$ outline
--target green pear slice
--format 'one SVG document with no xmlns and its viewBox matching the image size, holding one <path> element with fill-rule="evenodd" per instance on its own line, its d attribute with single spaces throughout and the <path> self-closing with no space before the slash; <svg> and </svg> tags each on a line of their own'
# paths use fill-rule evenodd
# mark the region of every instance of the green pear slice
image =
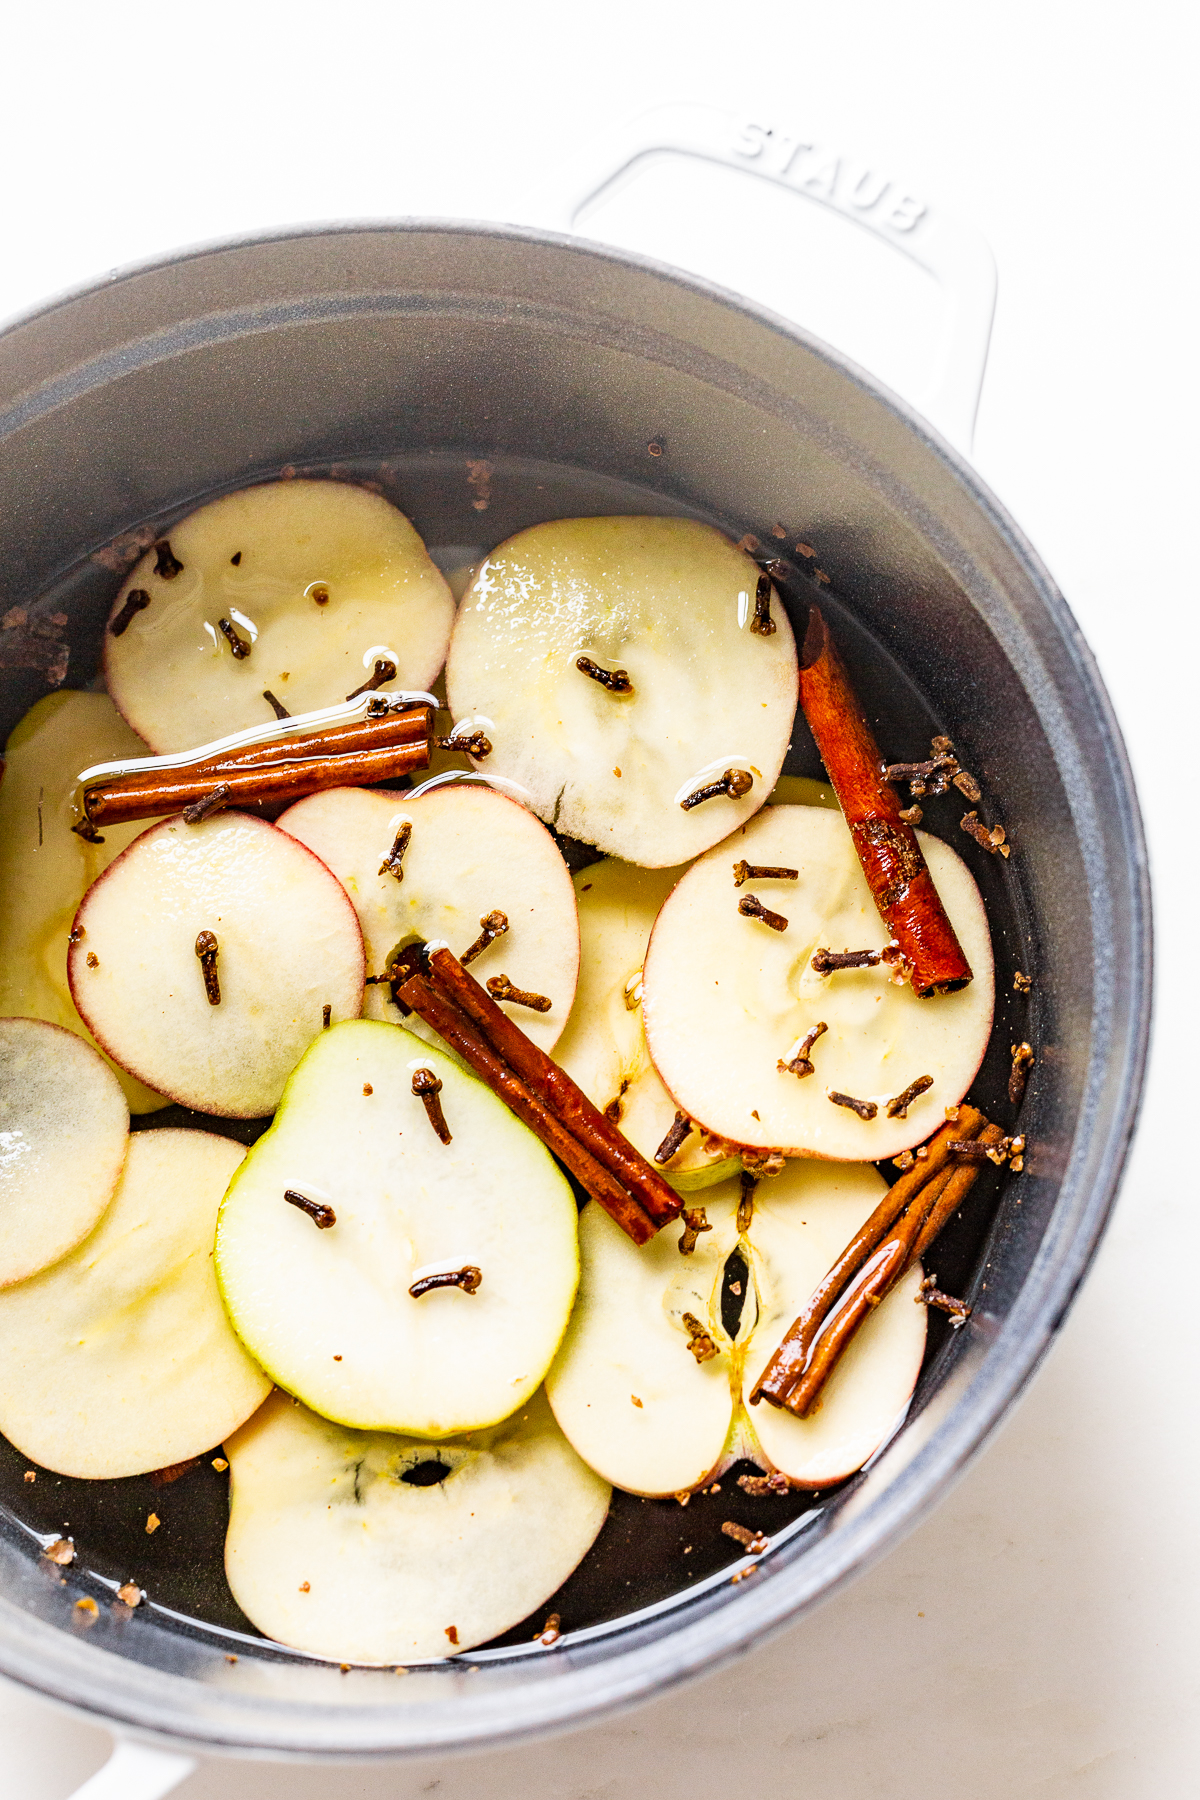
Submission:
<svg viewBox="0 0 1200 1800">
<path fill-rule="evenodd" d="M 926 1308 L 917 1302 L 923 1271 L 914 1263 L 856 1335 L 830 1379 L 813 1414 L 802 1420 L 763 1401 L 747 1410 L 764 1466 L 782 1470 L 796 1485 L 822 1487 L 848 1477 L 866 1462 L 899 1422 L 920 1373 L 926 1338 Z M 747 1399 L 773 1352 L 810 1295 L 882 1197 L 887 1185 L 873 1168 L 792 1161 L 778 1177 L 758 1185 L 749 1237 L 760 1312 L 744 1362 L 743 1393 Z"/>
<path fill-rule="evenodd" d="M 773 635 L 753 633 L 758 566 L 716 529 L 687 519 L 608 517 L 555 521 L 519 532 L 486 557 L 460 606 L 447 661 L 447 688 L 455 718 L 477 719 L 494 746 L 485 771 L 520 783 L 534 811 L 560 831 L 631 862 L 657 868 L 679 864 L 705 850 L 763 805 L 779 773 L 792 729 L 798 690 L 796 648 L 782 601 L 772 596 Z M 753 785 L 739 799 L 721 794 L 684 811 L 680 800 L 733 767 L 750 773 Z M 624 671 L 633 691 L 616 693 L 576 667 L 582 655 L 603 672 Z"/>
<path fill-rule="evenodd" d="M 982 1060 L 992 1025 L 994 977 L 989 931 L 981 897 L 966 866 L 950 847 L 926 833 L 918 834 L 940 896 L 975 973 L 970 985 L 957 993 L 924 999 L 896 981 L 888 963 L 821 976 L 810 965 L 817 948 L 880 951 L 888 941 L 842 816 L 823 807 L 770 806 L 694 865 L 675 888 L 658 916 L 645 964 L 643 1009 L 650 1052 L 667 1088 L 688 1115 L 719 1137 L 800 1156 L 878 1162 L 922 1141 L 964 1095 Z M 733 865 L 743 860 L 755 865 L 798 869 L 799 879 L 751 881 L 736 889 Z M 800 1077 L 777 1067 L 795 1058 L 799 1041 L 818 1023 L 828 1027 L 811 1048 L 812 1075 Z M 907 1117 L 888 1117 L 888 1103 L 926 1074 L 934 1085 L 908 1106 Z M 781 932 L 739 912 L 739 902 L 751 895 L 788 922 Z M 833 1091 L 877 1107 L 869 1121 L 828 1097 Z"/>
<path fill-rule="evenodd" d="M 580 1214 L 580 1294 L 566 1338 L 545 1384 L 558 1422 L 580 1455 L 607 1480 L 637 1494 L 660 1495 L 701 1486 L 721 1463 L 734 1413 L 735 1387 L 730 1343 L 721 1326 L 720 1295 L 725 1262 L 735 1245 L 738 1183 L 729 1182 L 701 1196 L 711 1230 L 701 1234 L 691 1255 L 678 1253 L 683 1227 L 667 1227 L 640 1249 L 591 1201 Z M 707 1333 L 717 1353 L 699 1362 L 688 1347 L 694 1331 L 685 1314 Z"/>
<path fill-rule="evenodd" d="M 450 591 L 409 520 L 386 500 L 362 488 L 335 481 L 293 480 L 252 487 L 210 502 L 178 524 L 136 564 L 117 597 L 104 638 L 105 673 L 112 700 L 156 754 L 188 749 L 273 718 L 265 689 L 294 715 L 320 709 L 342 700 L 372 676 L 379 660 L 395 664 L 394 687 L 425 690 L 442 667 L 455 609 Z M 247 652 L 236 656 L 222 620 Z"/>
<path fill-rule="evenodd" d="M 149 1130 L 131 1136 L 120 1184 L 95 1230 L 55 1266 L 0 1293 L 0 1356 L 6 1375 L 0 1387 L 0 1430 L 31 1462 L 64 1475 L 89 1479 L 126 1477 L 183 1462 L 219 1443 L 258 1408 L 271 1384 L 246 1354 L 229 1325 L 214 1278 L 211 1247 L 222 1193 L 245 1151 L 227 1138 L 190 1130 Z"/>
<path fill-rule="evenodd" d="M 363 989 L 363 949 L 357 918 L 344 889 L 320 860 L 290 835 L 253 816 L 228 811 L 191 826 L 178 815 L 142 833 L 90 888 L 76 916 L 68 964 L 72 996 L 85 1023 L 112 1059 L 181 1104 L 225 1117 L 261 1117 L 274 1111 L 287 1077 L 322 1025 L 326 1006 L 333 1022 L 358 1016 Z M 196 942 L 203 931 L 216 937 L 219 1003 L 212 1005 Z"/>
<path fill-rule="evenodd" d="M 345 1662 L 406 1665 L 445 1658 L 480 1644 L 519 1623 L 552 1595 L 586 1554 L 604 1522 L 612 1491 L 569 1447 L 539 1392 L 505 1425 L 432 1445 L 408 1437 L 360 1432 L 326 1421 L 278 1392 L 224 1447 L 230 1463 L 231 1501 L 225 1565 L 234 1598 L 261 1632 L 296 1649 Z M 428 1486 L 405 1478 L 437 1461 L 447 1473 Z"/>
<path fill-rule="evenodd" d="M 0 1015 L 43 1019 L 91 1041 L 71 998 L 67 975 L 68 935 L 84 893 L 107 866 L 146 828 L 144 821 L 105 829 L 102 842 L 88 843 L 73 833 L 71 797 L 79 772 L 100 761 L 143 756 L 147 751 L 104 694 L 61 690 L 38 701 L 15 728 L 8 741 L 0 793 L 0 959 Z M 132 1111 L 142 1113 L 162 1107 L 167 1101 L 119 1068 L 115 1069 Z"/>
<path fill-rule="evenodd" d="M 116 1076 L 99 1054 L 75 1034 L 39 1019 L 0 1018 L 0 1287 L 21 1281 L 58 1260 L 91 1231 L 112 1197 L 125 1159 L 130 1112 Z"/>
<path fill-rule="evenodd" d="M 231 1187 L 221 1213 L 216 1246 L 218 1274 L 231 1318 L 247 1347 L 280 1384 L 324 1416 L 353 1426 L 439 1437 L 496 1423 L 524 1404 L 539 1386 L 566 1327 L 578 1280 L 576 1209 L 570 1188 L 548 1152 L 485 1085 L 401 1027 L 361 1019 L 322 1034 L 292 1076 L 271 1129 L 257 1142 Z M 411 1086 L 417 1070 L 431 1070 L 442 1082 L 440 1102 L 452 1142 L 443 1144 Z M 481 1271 L 477 1292 L 447 1286 L 412 1297 L 408 1289 L 427 1275 L 468 1267 Z M 322 1230 L 283 1195 L 290 1189 L 332 1209 L 337 1223 Z"/>
<path fill-rule="evenodd" d="M 571 1014 L 554 1057 L 598 1107 L 613 1110 L 624 1134 L 647 1158 L 652 1158 L 673 1125 L 677 1108 L 651 1061 L 642 1026 L 641 971 L 655 917 L 683 871 L 679 868 L 647 870 L 610 858 L 579 871 L 575 877 L 581 945 L 579 982 Z M 690 1191 L 729 1178 L 740 1166 L 723 1145 L 712 1145 L 698 1132 L 691 1132 L 676 1155 L 662 1167 L 666 1178 L 680 1191 Z"/>
<path fill-rule="evenodd" d="M 460 957 L 480 936 L 482 918 L 496 909 L 504 913 L 510 927 L 472 962 L 472 972 L 481 981 L 504 974 L 517 989 L 551 1000 L 548 1012 L 505 1001 L 501 1004 L 543 1050 L 551 1049 L 565 1026 L 574 993 L 579 959 L 579 932 L 572 879 L 550 834 L 537 818 L 516 802 L 476 784 L 446 786 L 412 798 L 393 793 L 338 788 L 300 801 L 282 814 L 277 824 L 309 847 L 340 879 L 359 914 L 369 973 L 381 976 L 397 949 L 417 938 L 445 940 Z M 366 1015 L 398 1023 L 402 1019 L 385 983 L 374 983 L 366 988 Z M 393 874 L 387 865 L 398 836 L 408 826 L 411 833 Z M 409 1028 L 439 1044 L 422 1021 L 413 1020 Z"/>
</svg>

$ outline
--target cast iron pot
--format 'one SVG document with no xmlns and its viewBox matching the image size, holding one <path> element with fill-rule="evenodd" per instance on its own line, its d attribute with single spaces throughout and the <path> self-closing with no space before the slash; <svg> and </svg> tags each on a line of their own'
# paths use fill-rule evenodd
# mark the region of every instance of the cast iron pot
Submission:
<svg viewBox="0 0 1200 1800">
<path fill-rule="evenodd" d="M 86 1541 L 65 1585 L 49 1579 L 18 1491 L 0 1521 L 0 1669 L 34 1689 L 138 1737 L 233 1754 L 382 1757 L 499 1742 L 588 1721 L 747 1650 L 879 1556 L 947 1491 L 1029 1379 L 1078 1290 L 1111 1206 L 1138 1104 L 1148 1025 L 1150 956 L 1145 852 L 1129 768 L 1103 686 L 1066 605 L 1021 533 L 964 462 L 917 417 L 817 340 L 695 279 L 588 243 L 512 228 L 406 222 L 313 230 L 218 246 L 120 275 L 21 321 L 0 338 L 0 549 L 6 629 L 0 636 L 0 720 L 5 730 L 56 680 L 85 687 L 94 675 L 103 618 L 121 577 L 121 534 L 166 524 L 209 495 L 294 466 L 376 473 L 433 545 L 474 549 L 537 519 L 599 511 L 687 512 L 763 540 L 784 520 L 796 576 L 785 584 L 797 627 L 816 592 L 844 642 L 891 753 L 918 756 L 933 729 L 950 734 L 1016 849 L 1010 863 L 976 856 L 996 930 L 1001 1010 L 987 1093 L 999 1094 L 1011 1030 L 1034 1040 L 1039 1058 L 1021 1121 L 1031 1143 L 1025 1175 L 991 1198 L 935 1266 L 968 1286 L 975 1310 L 965 1331 L 935 1342 L 905 1426 L 861 1476 L 780 1533 L 754 1577 L 733 1585 L 726 1574 L 564 1637 L 552 1652 L 526 1644 L 408 1675 L 338 1671 L 154 1605 L 121 1622 L 108 1608 L 117 1569 Z M 189 1766 L 168 1757 L 126 1768 L 125 1795 L 163 1793 Z M 84 1635 L 70 1624 L 81 1592 L 101 1599 L 100 1621 Z M 829 585 L 814 586 L 791 543 L 813 545 Z M 1010 999 L 1014 968 L 1034 970 L 1032 1001 Z M 800 724 L 791 768 L 820 772 Z M 938 826 L 972 857 L 955 817 Z"/>
</svg>

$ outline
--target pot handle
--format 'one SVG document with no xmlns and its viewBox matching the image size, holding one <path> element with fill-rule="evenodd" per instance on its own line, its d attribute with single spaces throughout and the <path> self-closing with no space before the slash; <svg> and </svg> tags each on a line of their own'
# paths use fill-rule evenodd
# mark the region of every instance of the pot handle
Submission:
<svg viewBox="0 0 1200 1800">
<path fill-rule="evenodd" d="M 180 1785 L 197 1768 L 196 1760 L 188 1755 L 154 1747 L 125 1738 L 116 1738 L 109 1760 L 77 1790 L 70 1800 L 159 1800 Z"/>
<path fill-rule="evenodd" d="M 921 199 L 899 181 L 818 141 L 802 130 L 698 105 L 659 106 L 620 126 L 591 154 L 549 177 L 553 185 L 545 192 L 545 209 L 559 229 L 575 230 L 578 217 L 602 194 L 626 183 L 648 159 L 677 154 L 727 166 L 776 184 L 847 217 L 932 274 L 946 295 L 947 308 L 940 363 L 924 408 L 941 432 L 969 452 L 986 364 L 996 295 L 996 271 L 990 248 L 978 231 Z"/>
</svg>

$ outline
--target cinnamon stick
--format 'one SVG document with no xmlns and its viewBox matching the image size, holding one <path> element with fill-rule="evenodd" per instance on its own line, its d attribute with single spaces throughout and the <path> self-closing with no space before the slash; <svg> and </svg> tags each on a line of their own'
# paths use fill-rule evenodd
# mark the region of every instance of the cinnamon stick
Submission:
<svg viewBox="0 0 1200 1800">
<path fill-rule="evenodd" d="M 964 1102 L 955 1121 L 944 1124 L 927 1145 L 927 1154 L 893 1184 L 812 1294 L 764 1370 L 749 1399 L 752 1405 L 764 1399 L 781 1408 L 804 1370 L 812 1345 L 827 1316 L 898 1218 L 923 1189 L 942 1174 L 951 1161 L 950 1142 L 977 1138 L 987 1123 L 982 1113 Z"/>
<path fill-rule="evenodd" d="M 588 1153 L 629 1191 L 657 1226 L 679 1216 L 682 1204 L 680 1196 L 588 1098 L 566 1072 L 551 1060 L 503 1011 L 447 947 L 432 951 L 427 960 L 431 981 L 459 1007 L 486 1040 L 537 1097 L 585 1147 Z"/>
<path fill-rule="evenodd" d="M 628 1191 L 573 1136 L 564 1123 L 534 1094 L 478 1032 L 461 1010 L 422 973 L 414 970 L 394 989 L 398 1001 L 423 1018 L 534 1134 L 556 1155 L 590 1194 L 638 1246 L 647 1243 L 658 1228 Z"/>
<path fill-rule="evenodd" d="M 945 912 L 911 824 L 903 818 L 899 798 L 885 780 L 883 758 L 821 612 L 812 607 L 800 659 L 800 701 L 848 825 L 876 906 L 910 968 L 913 991 L 922 996 L 962 989 L 972 978 L 972 971 Z"/>
<path fill-rule="evenodd" d="M 429 766 L 429 708 L 420 706 L 410 711 L 353 721 L 308 735 L 291 734 L 180 765 L 134 770 L 86 786 L 83 797 L 85 821 L 94 827 L 165 815 L 202 801 L 218 786 L 229 786 L 226 806 L 260 801 L 287 802 L 331 787 L 368 785 Z"/>
<path fill-rule="evenodd" d="M 803 1372 L 785 1400 L 786 1409 L 799 1418 L 810 1413 L 854 1335 L 912 1263 L 929 1247 L 976 1180 L 982 1164 L 974 1162 L 947 1169 L 916 1196 L 888 1239 L 862 1271 L 850 1291 L 823 1323 Z M 990 1145 L 1004 1137 L 1000 1127 L 987 1124 L 977 1141 Z"/>
</svg>

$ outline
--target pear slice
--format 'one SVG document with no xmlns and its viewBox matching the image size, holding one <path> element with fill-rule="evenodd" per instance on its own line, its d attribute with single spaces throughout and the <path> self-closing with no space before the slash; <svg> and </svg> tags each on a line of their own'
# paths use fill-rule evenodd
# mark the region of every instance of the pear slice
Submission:
<svg viewBox="0 0 1200 1800">
<path fill-rule="evenodd" d="M 852 1474 L 874 1453 L 900 1419 L 920 1372 L 926 1333 L 925 1307 L 912 1304 L 920 1288 L 921 1267 L 911 1269 L 862 1328 L 831 1378 L 812 1417 L 802 1420 L 748 1398 L 767 1361 L 823 1276 L 877 1204 L 887 1185 L 871 1166 L 790 1162 L 779 1176 L 758 1183 L 748 1230 L 739 1238 L 735 1215 L 741 1183 L 726 1183 L 697 1197 L 713 1230 L 700 1235 L 691 1256 L 678 1255 L 679 1234 L 668 1229 L 637 1250 L 592 1202 L 580 1214 L 581 1279 L 579 1303 L 545 1387 L 557 1419 L 581 1457 L 613 1483 L 636 1494 L 659 1495 L 702 1487 L 742 1455 L 784 1475 L 797 1487 L 825 1487 Z M 722 1327 L 721 1298 L 725 1264 L 735 1246 L 747 1264 L 749 1285 L 732 1341 Z M 686 1348 L 699 1325 L 715 1353 L 698 1362 Z"/>
<path fill-rule="evenodd" d="M 581 942 L 580 979 L 569 1021 L 554 1057 L 600 1109 L 612 1109 L 626 1138 L 645 1156 L 652 1159 L 673 1125 L 677 1108 L 650 1060 L 642 1026 L 641 971 L 657 912 L 683 872 L 680 868 L 647 870 L 610 858 L 580 870 L 575 877 Z M 711 1185 L 735 1174 L 740 1165 L 724 1146 L 710 1144 L 700 1132 L 690 1132 L 679 1151 L 663 1167 L 664 1176 L 681 1192 Z"/>
<path fill-rule="evenodd" d="M 0 1021 L 0 1288 L 20 1281 L 59 1260 L 91 1231 L 112 1197 L 125 1159 L 130 1113 L 117 1077 L 103 1059 L 75 1034 L 41 1020 L 3 1017 Z"/>
<path fill-rule="evenodd" d="M 146 828 L 144 821 L 105 829 L 102 842 L 88 843 L 73 833 L 71 797 L 79 772 L 98 762 L 145 755 L 146 750 L 104 694 L 61 690 L 38 701 L 15 728 L 8 741 L 0 793 L 0 951 L 0 1015 L 42 1019 L 65 1028 L 92 1042 L 74 1006 L 67 979 L 68 935 L 77 910 L 89 886 L 127 845 Z M 132 1111 L 142 1113 L 162 1107 L 167 1101 L 119 1068 L 115 1069 Z"/>
<path fill-rule="evenodd" d="M 345 1662 L 385 1664 L 440 1660 L 486 1641 L 520 1622 L 552 1595 L 587 1553 L 605 1520 L 612 1490 L 579 1459 L 555 1424 L 543 1395 L 537 1392 L 515 1418 L 498 1427 L 432 1445 L 392 1434 L 358 1432 L 327 1421 L 278 1393 L 225 1446 L 232 1489 L 225 1569 L 236 1601 L 261 1632 L 294 1648 Z"/>
<path fill-rule="evenodd" d="M 116 706 L 157 754 L 183 750 L 272 719 L 267 690 L 293 715 L 331 706 L 372 677 L 380 661 L 395 665 L 388 685 L 424 691 L 441 669 L 455 610 L 451 592 L 408 519 L 380 495 L 337 481 L 293 480 L 252 487 L 214 500 L 180 522 L 134 566 L 115 602 L 104 638 L 105 675 Z"/>
<path fill-rule="evenodd" d="M 812 1415 L 802 1420 L 763 1401 L 747 1411 L 764 1466 L 779 1469 L 797 1486 L 823 1487 L 848 1477 L 868 1460 L 897 1426 L 920 1373 L 926 1339 L 927 1309 L 918 1302 L 922 1268 L 914 1263 L 856 1335 L 827 1384 Z M 887 1184 L 871 1167 L 793 1161 L 778 1178 L 758 1184 L 749 1236 L 760 1313 L 744 1361 L 743 1392 L 747 1399 L 769 1359 L 807 1299 L 881 1199 Z"/>
<path fill-rule="evenodd" d="M 30 1460 L 59 1474 L 88 1479 L 119 1478 L 171 1466 L 217 1445 L 262 1404 L 271 1384 L 246 1354 L 229 1325 L 212 1271 L 212 1243 L 220 1197 L 245 1151 L 227 1138 L 190 1130 L 150 1130 L 132 1135 L 118 1189 L 96 1229 L 56 1265 L 0 1294 L 0 1358 L 6 1373 L 0 1392 L 0 1430 Z"/>
<path fill-rule="evenodd" d="M 363 950 L 357 918 L 344 890 L 321 861 L 290 835 L 252 816 L 229 811 L 190 826 L 179 815 L 143 832 L 91 887 L 76 916 L 68 965 L 72 996 L 86 1024 L 114 1060 L 183 1105 L 229 1117 L 261 1117 L 274 1111 L 288 1075 L 321 1027 L 326 1006 L 333 1022 L 358 1016 L 363 989 Z M 218 1004 L 211 1003 L 208 973 L 197 946 L 203 932 L 215 937 Z"/>
<path fill-rule="evenodd" d="M 979 891 L 964 863 L 949 846 L 923 832 L 918 835 L 940 896 L 975 973 L 971 985 L 954 994 L 919 999 L 887 963 L 820 976 L 810 965 L 817 949 L 879 951 L 888 943 L 843 818 L 824 807 L 770 806 L 688 870 L 658 915 L 645 965 L 643 1010 L 650 1052 L 666 1086 L 689 1116 L 720 1137 L 795 1155 L 878 1162 L 924 1140 L 965 1093 L 981 1062 L 991 1030 L 995 981 L 988 925 Z M 799 870 L 798 880 L 750 880 L 737 889 L 733 867 L 739 862 Z M 798 1076 L 777 1066 L 795 1060 L 800 1040 L 817 1024 L 827 1027 L 811 1049 L 812 1075 Z M 933 1085 L 907 1106 L 907 1116 L 888 1117 L 888 1104 L 925 1075 Z M 748 895 L 788 922 L 782 931 L 738 912 Z M 870 1120 L 828 1097 L 832 1091 L 876 1108 Z"/>
<path fill-rule="evenodd" d="M 359 1427 L 439 1437 L 494 1424 L 523 1405 L 540 1384 L 565 1330 L 578 1280 L 576 1209 L 570 1188 L 547 1151 L 487 1087 L 401 1027 L 360 1019 L 321 1035 L 287 1084 L 275 1123 L 248 1156 L 222 1207 L 216 1247 L 218 1275 L 229 1313 L 242 1340 L 278 1383 L 326 1417 Z M 451 1142 L 443 1143 L 413 1090 L 413 1075 L 428 1070 L 443 1083 L 438 1097 Z M 448 1286 L 412 1297 L 409 1289 L 425 1275 L 469 1268 L 481 1274 L 476 1292 Z M 336 1222 L 322 1229 L 284 1194 L 290 1191 L 332 1210 Z"/>
<path fill-rule="evenodd" d="M 546 1051 L 556 1043 L 571 1009 L 579 960 L 579 932 L 572 879 L 549 832 L 524 806 L 476 784 L 446 786 L 415 797 L 341 788 L 304 799 L 282 814 L 277 824 L 309 847 L 340 879 L 359 915 L 370 974 L 383 975 L 395 950 L 417 938 L 445 940 L 460 957 L 480 936 L 482 918 L 496 909 L 505 913 L 509 929 L 474 960 L 471 970 L 481 982 L 505 974 L 516 988 L 551 1001 L 549 1011 L 501 1002 L 530 1038 Z M 366 988 L 366 1015 L 398 1023 L 402 1019 L 384 982 Z M 388 860 L 405 826 L 411 831 L 392 872 Z M 410 1028 L 440 1044 L 421 1021 L 413 1019 Z"/>
<path fill-rule="evenodd" d="M 790 738 L 798 692 L 796 646 L 782 601 L 772 595 L 770 636 L 753 632 L 758 566 L 719 531 L 689 519 L 607 517 L 556 521 L 521 531 L 487 556 L 459 608 L 447 663 L 447 688 L 454 716 L 477 719 L 494 746 L 485 770 L 521 784 L 535 812 L 564 833 L 631 862 L 653 867 L 678 865 L 706 849 L 761 807 L 777 778 Z M 729 770 L 742 770 L 752 783 L 738 798 L 724 793 L 684 810 L 680 802 Z M 591 663 L 593 676 L 577 667 L 580 657 Z"/>
<path fill-rule="evenodd" d="M 683 1227 L 668 1227 L 640 1249 L 591 1201 L 580 1214 L 581 1281 L 579 1298 L 566 1338 L 545 1384 L 557 1420 L 578 1453 L 605 1478 L 634 1493 L 658 1495 L 700 1487 L 721 1464 L 733 1417 L 736 1385 L 730 1358 L 732 1346 L 721 1325 L 720 1295 L 724 1265 L 736 1242 L 737 1182 L 707 1191 L 701 1198 L 711 1230 L 700 1235 L 690 1256 L 678 1253 Z M 699 1326 L 715 1353 L 701 1361 L 688 1349 Z"/>
</svg>

